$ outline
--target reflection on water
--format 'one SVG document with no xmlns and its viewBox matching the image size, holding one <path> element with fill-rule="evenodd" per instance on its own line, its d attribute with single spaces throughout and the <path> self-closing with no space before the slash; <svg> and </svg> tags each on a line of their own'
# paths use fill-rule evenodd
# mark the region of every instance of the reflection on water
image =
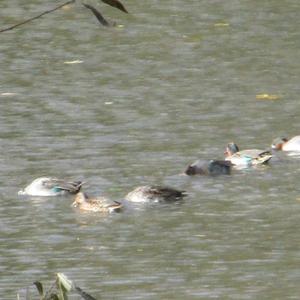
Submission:
<svg viewBox="0 0 300 300">
<path fill-rule="evenodd" d="M 234 171 L 230 176 L 190 178 L 180 175 L 188 164 L 198 159 L 222 158 L 227 142 L 235 141 L 242 149 L 252 148 L 267 149 L 275 136 L 299 134 L 299 30 L 299 1 L 261 3 L 240 1 L 170 1 L 144 3 L 133 0 L 125 3 L 131 15 L 126 15 L 108 7 L 99 8 L 125 28 L 104 29 L 80 6 L 53 14 L 1 35 L 0 51 L 1 65 L 0 81 L 1 197 L 0 218 L 1 232 L 0 263 L 0 293 L 3 299 L 16 299 L 16 294 L 37 279 L 50 284 L 55 272 L 62 272 L 98 299 L 209 299 L 213 298 L 248 299 L 297 299 L 299 294 L 299 254 L 298 239 L 299 217 L 299 157 L 276 152 L 268 167 Z M 104 195 L 119 201 L 136 186 L 147 184 L 164 184 L 188 191 L 189 196 L 180 203 L 146 206 L 127 204 L 124 213 L 109 215 L 82 213 L 70 207 L 73 197 L 50 198 L 19 198 L 16 193 L 33 179 L 45 175 L 86 181 L 85 190 L 94 195 Z M 15 0 L 1 3 L 1 28 L 46 9 L 42 1 L 22 3 Z M 256 95 L 277 95 L 278 99 L 256 99 Z M 83 61 L 77 64 L 65 64 L 74 61 Z"/>
</svg>

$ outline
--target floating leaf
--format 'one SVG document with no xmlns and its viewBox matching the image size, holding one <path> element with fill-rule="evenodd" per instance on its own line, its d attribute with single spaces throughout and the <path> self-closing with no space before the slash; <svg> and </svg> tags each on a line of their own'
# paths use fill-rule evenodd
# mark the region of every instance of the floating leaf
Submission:
<svg viewBox="0 0 300 300">
<path fill-rule="evenodd" d="M 58 284 L 58 294 L 59 292 L 58 296 L 57 294 L 58 300 L 68 300 L 67 292 L 65 291 L 64 290 L 61 284 L 59 282 Z"/>
<path fill-rule="evenodd" d="M 84 61 L 78 60 L 74 60 L 72 61 L 65 61 L 64 64 L 79 64 L 83 62 Z"/>
<path fill-rule="evenodd" d="M 8 92 L 4 92 L 0 94 L 2 95 L 0 96 L 13 96 L 18 94 L 16 93 Z"/>
<path fill-rule="evenodd" d="M 185 41 L 189 43 L 196 43 L 194 42 L 199 43 L 201 41 L 202 37 L 201 35 L 197 33 L 197 34 L 184 35 L 182 36 Z"/>
<path fill-rule="evenodd" d="M 279 98 L 279 96 L 278 95 L 274 95 L 273 93 L 273 95 L 265 93 L 266 94 L 260 94 L 256 95 L 256 99 L 263 100 L 278 100 Z"/>
<path fill-rule="evenodd" d="M 61 285 L 64 290 L 68 292 L 72 289 L 73 285 L 72 281 L 67 278 L 67 276 L 62 273 L 57 273 L 58 284 L 59 283 Z"/>
<path fill-rule="evenodd" d="M 226 27 L 230 25 L 229 23 L 225 23 L 219 22 L 221 23 L 215 23 L 214 26 L 217 27 Z"/>
<path fill-rule="evenodd" d="M 68 11 L 68 10 L 72 9 L 72 5 L 66 4 L 68 5 L 64 5 L 62 8 L 62 10 Z"/>
</svg>

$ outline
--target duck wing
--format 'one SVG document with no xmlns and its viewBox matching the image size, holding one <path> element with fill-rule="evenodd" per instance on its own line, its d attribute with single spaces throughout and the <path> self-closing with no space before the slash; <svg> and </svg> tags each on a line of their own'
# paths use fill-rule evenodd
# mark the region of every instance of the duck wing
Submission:
<svg viewBox="0 0 300 300">
<path fill-rule="evenodd" d="M 186 191 L 178 190 L 173 188 L 167 187 L 157 186 L 153 186 L 149 188 L 149 194 L 153 195 L 155 199 L 156 197 L 164 199 L 162 200 L 170 201 L 179 200 L 186 196 Z"/>
<path fill-rule="evenodd" d="M 205 160 L 197 160 L 192 164 L 187 167 L 184 173 L 187 175 L 213 175 L 226 174 L 230 174 L 231 170 L 232 163 L 230 161 L 226 160 L 209 160 L 211 161 Z"/>
<path fill-rule="evenodd" d="M 264 164 L 268 162 L 272 157 L 272 153 L 271 152 L 267 150 L 267 151 L 256 149 L 251 149 L 249 150 L 244 150 L 234 154 L 233 156 L 238 156 L 242 158 L 247 160 L 252 161 L 253 164 Z"/>
<path fill-rule="evenodd" d="M 120 212 L 123 206 L 120 202 L 116 201 L 114 201 L 114 203 L 109 206 L 109 211 L 112 212 Z"/>
<path fill-rule="evenodd" d="M 93 198 L 87 199 L 87 204 L 88 202 L 90 206 L 94 208 L 93 210 L 96 212 L 96 211 L 109 212 L 109 213 L 114 212 L 120 212 L 123 205 L 119 202 L 115 201 L 112 202 L 107 199 L 103 197 L 99 197 L 92 199 Z"/>
<path fill-rule="evenodd" d="M 257 158 L 258 163 L 263 164 L 267 163 L 272 157 L 272 153 L 269 151 L 264 151 L 260 153 Z"/>
<path fill-rule="evenodd" d="M 212 175 L 227 174 L 227 175 L 231 173 L 232 164 L 231 161 L 225 160 L 211 160 L 209 164 L 208 170 L 209 168 L 209 173 Z"/>
<path fill-rule="evenodd" d="M 235 154 L 240 156 L 243 157 L 243 156 L 251 158 L 256 158 L 263 152 L 262 150 L 254 149 L 251 149 L 247 150 L 243 150 L 238 152 L 233 155 L 234 156 Z"/>
<path fill-rule="evenodd" d="M 79 181 L 66 181 L 54 178 L 52 178 L 47 181 L 43 182 L 43 186 L 50 190 L 54 190 L 58 192 L 61 191 L 66 191 L 70 193 L 75 194 L 79 192 L 83 184 L 83 182 Z"/>
</svg>

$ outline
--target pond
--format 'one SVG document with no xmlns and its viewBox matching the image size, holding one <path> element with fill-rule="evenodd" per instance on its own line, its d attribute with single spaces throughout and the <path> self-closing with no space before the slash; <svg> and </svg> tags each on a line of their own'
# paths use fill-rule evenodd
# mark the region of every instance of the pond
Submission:
<svg viewBox="0 0 300 300">
<path fill-rule="evenodd" d="M 298 185 L 300 157 L 276 152 L 268 166 L 233 171 L 229 176 L 205 177 L 181 176 L 185 167 L 197 159 L 223 159 L 226 143 L 233 141 L 242 149 L 254 148 L 268 149 L 274 137 L 300 135 L 299 115 L 300 41 L 299 1 L 221 1 L 177 0 L 151 1 L 123 0 L 130 14 L 125 14 L 100 2 L 90 2 L 108 18 L 123 26 L 108 28 L 101 26 L 93 15 L 80 2 L 0 35 L 0 140 L 0 189 L 1 201 L 0 294 L 2 299 L 16 299 L 35 279 L 50 285 L 56 272 L 62 272 L 97 299 L 298 299 L 300 291 L 299 249 L 300 193 Z M 122 213 L 107 215 L 81 212 L 71 207 L 72 197 L 39 198 L 18 196 L 17 192 L 37 177 L 46 175 L 85 181 L 83 190 L 92 195 L 102 195 L 123 202 L 124 196 L 136 186 L 148 184 L 166 185 L 187 191 L 188 195 L 182 202 L 150 205 L 127 205 Z M 19 22 L 62 3 L 11 0 L 0 3 L 1 29 Z"/>
</svg>

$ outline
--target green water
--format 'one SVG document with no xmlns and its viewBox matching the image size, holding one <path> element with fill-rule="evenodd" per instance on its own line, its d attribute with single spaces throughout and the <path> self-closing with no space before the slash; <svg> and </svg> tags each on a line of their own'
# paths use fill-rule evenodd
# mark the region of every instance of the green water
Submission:
<svg viewBox="0 0 300 300">
<path fill-rule="evenodd" d="M 197 159 L 222 158 L 226 143 L 234 141 L 242 148 L 268 148 L 273 138 L 283 135 L 291 136 L 300 134 L 299 116 L 300 38 L 299 1 L 246 1 L 238 0 L 220 1 L 178 0 L 151 1 L 123 0 L 131 15 L 126 15 L 97 1 L 90 1 L 106 16 L 125 26 L 116 28 L 102 28 L 92 14 L 78 3 L 68 10 L 61 10 L 14 30 L 0 35 L 0 193 L 1 197 L 0 218 L 0 299 L 16 299 L 35 279 L 50 284 L 56 272 L 62 272 L 98 299 L 299 299 L 300 262 L 299 241 L 300 192 L 298 186 L 300 158 L 277 153 L 268 167 L 248 170 L 235 170 L 231 176 L 212 178 L 189 178 L 180 175 L 187 165 Z M 82 213 L 70 207 L 72 198 L 19 198 L 17 192 L 32 180 L 43 175 L 65 177 L 86 181 L 84 191 L 122 201 L 123 197 L 136 186 L 146 184 L 164 184 L 186 190 L 190 195 L 182 202 L 175 205 L 129 206 L 123 213 L 106 216 Z M 62 3 L 11 0 L 0 2 L 1 29 Z M 277 95 L 277 100 L 260 100 L 255 97 L 262 94 Z M 65 64 L 76 59 L 83 63 Z"/>
</svg>

